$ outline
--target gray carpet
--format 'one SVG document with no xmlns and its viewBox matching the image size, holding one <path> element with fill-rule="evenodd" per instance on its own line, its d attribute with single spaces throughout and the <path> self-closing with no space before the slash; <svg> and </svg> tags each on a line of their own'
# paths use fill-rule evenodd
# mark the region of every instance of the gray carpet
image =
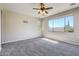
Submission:
<svg viewBox="0 0 79 59">
<path fill-rule="evenodd" d="M 77 46 L 73 45 L 60 42 L 54 41 L 49 40 L 44 38 L 42 39 L 43 38 L 39 38 L 37 39 L 31 39 L 20 41 L 10 43 L 4 44 L 2 46 L 2 51 L 0 53 L 1 56 L 79 56 L 79 46 Z"/>
</svg>

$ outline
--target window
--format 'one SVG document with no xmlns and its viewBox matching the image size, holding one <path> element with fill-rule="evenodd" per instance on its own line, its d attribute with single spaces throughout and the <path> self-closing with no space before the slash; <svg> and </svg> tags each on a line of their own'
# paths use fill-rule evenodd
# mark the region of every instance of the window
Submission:
<svg viewBox="0 0 79 59">
<path fill-rule="evenodd" d="M 54 21 L 53 20 L 49 20 L 48 24 L 49 30 L 50 31 L 55 31 L 53 30 L 54 28 Z"/>
<path fill-rule="evenodd" d="M 50 32 L 59 31 L 65 32 L 63 31 L 68 32 L 73 32 L 73 16 L 64 16 L 66 17 L 56 18 L 58 19 L 53 19 L 48 21 L 48 29 Z"/>
<path fill-rule="evenodd" d="M 55 19 L 54 22 L 54 31 L 64 31 L 64 18 L 58 18 L 60 19 Z"/>
<path fill-rule="evenodd" d="M 67 16 L 65 22 L 65 31 L 68 32 L 73 32 L 73 16 Z"/>
</svg>

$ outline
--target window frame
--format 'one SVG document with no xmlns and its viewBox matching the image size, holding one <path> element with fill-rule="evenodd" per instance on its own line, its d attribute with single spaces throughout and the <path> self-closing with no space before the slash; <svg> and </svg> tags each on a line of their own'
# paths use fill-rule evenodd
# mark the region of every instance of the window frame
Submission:
<svg viewBox="0 0 79 59">
<path fill-rule="evenodd" d="M 66 22 L 66 18 L 65 17 L 73 16 L 73 32 L 69 32 L 67 33 L 73 33 L 74 31 L 74 19 L 75 19 L 73 14 L 67 14 L 67 15 L 55 17 L 50 19 L 48 19 L 48 32 L 68 32 L 66 31 L 65 28 Z M 54 29 L 53 27 L 53 31 L 49 31 L 49 20 L 53 20 L 58 19 L 60 18 L 64 18 L 64 31 L 54 31 Z M 54 25 L 53 24 L 53 26 L 54 26 Z"/>
</svg>

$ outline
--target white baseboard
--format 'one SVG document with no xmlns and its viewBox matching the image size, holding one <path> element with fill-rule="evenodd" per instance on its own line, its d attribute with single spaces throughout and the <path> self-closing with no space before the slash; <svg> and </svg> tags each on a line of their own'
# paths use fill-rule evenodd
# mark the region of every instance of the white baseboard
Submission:
<svg viewBox="0 0 79 59">
<path fill-rule="evenodd" d="M 29 40 L 27 39 L 23 39 L 19 40 L 16 40 L 12 41 L 2 42 L 2 44 L 10 43 L 13 42 L 25 40 Z M 31 39 L 42 38 L 40 37 L 42 36 L 37 36 L 39 37 L 28 38 Z"/>
</svg>

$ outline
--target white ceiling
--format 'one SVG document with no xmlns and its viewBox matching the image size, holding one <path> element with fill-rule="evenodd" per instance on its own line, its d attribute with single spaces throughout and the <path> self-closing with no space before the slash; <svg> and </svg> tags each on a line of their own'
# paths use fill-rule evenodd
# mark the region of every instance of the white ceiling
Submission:
<svg viewBox="0 0 79 59">
<path fill-rule="evenodd" d="M 45 3 L 45 5 L 49 7 L 53 7 L 55 9 L 48 10 L 48 14 L 47 14 L 44 16 L 43 16 L 39 14 L 38 15 L 38 10 L 33 10 L 33 8 L 38 8 L 39 7 L 39 3 L 5 3 L 1 4 L 0 5 L 4 6 L 3 7 L 3 8 L 8 10 L 16 12 L 27 15 L 32 16 L 39 18 L 43 18 L 48 16 L 53 15 L 60 12 L 68 10 L 74 8 L 78 7 L 79 6 L 78 2 L 76 5 L 70 6 L 71 3 Z"/>
</svg>

